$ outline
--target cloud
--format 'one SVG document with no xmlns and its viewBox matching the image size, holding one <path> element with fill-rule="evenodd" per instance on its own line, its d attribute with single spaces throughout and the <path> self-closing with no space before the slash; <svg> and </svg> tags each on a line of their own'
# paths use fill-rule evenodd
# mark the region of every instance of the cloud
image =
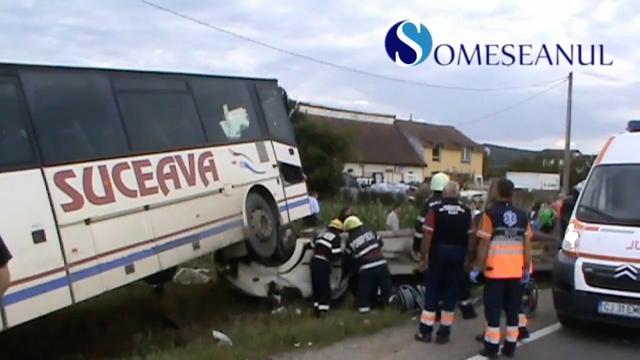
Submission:
<svg viewBox="0 0 640 360">
<path fill-rule="evenodd" d="M 640 4 L 631 0 L 610 2 L 569 0 L 563 1 L 507 2 L 492 0 L 477 2 L 462 1 L 324 1 L 277 2 L 262 0 L 250 0 L 227 2 L 154 0 L 160 4 L 216 25 L 289 50 L 363 70 L 416 81 L 475 87 L 507 86 L 534 83 L 561 77 L 574 69 L 574 143 L 585 151 L 596 151 L 611 133 L 622 131 L 628 119 L 639 115 L 640 82 L 638 78 L 640 59 Z M 445 124 L 458 124 L 489 114 L 535 94 L 540 88 L 503 92 L 474 93 L 440 90 L 391 82 L 343 71 L 279 53 L 161 12 L 137 1 L 121 0 L 106 2 L 32 0 L 0 3 L 0 43 L 3 61 L 214 73 L 278 78 L 291 96 L 314 102 L 376 112 L 393 113 Z M 607 55 L 614 59 L 614 66 L 582 68 L 561 66 L 516 67 L 438 66 L 430 60 L 414 68 L 399 68 L 386 57 L 382 42 L 389 25 L 406 18 L 415 18 L 427 24 L 436 43 L 458 43 L 605 44 Z M 471 138 L 521 146 L 554 147 L 563 139 L 566 107 L 566 88 L 562 86 L 512 110 L 462 128 Z"/>
</svg>

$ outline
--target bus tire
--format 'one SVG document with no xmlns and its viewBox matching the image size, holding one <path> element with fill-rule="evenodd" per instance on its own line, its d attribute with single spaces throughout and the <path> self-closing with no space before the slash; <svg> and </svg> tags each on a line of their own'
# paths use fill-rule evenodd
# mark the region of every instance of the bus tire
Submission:
<svg viewBox="0 0 640 360">
<path fill-rule="evenodd" d="M 263 196 L 256 192 L 250 192 L 247 197 L 246 202 L 246 214 L 249 234 L 248 241 L 249 247 L 254 254 L 259 258 L 264 260 L 272 258 L 276 252 L 279 240 L 280 226 L 277 215 L 273 208 Z"/>
</svg>

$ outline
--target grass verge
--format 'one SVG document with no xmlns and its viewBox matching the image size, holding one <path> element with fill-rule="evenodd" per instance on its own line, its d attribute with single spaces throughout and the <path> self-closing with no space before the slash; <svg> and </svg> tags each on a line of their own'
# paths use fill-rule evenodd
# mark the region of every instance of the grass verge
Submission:
<svg viewBox="0 0 640 360">
<path fill-rule="evenodd" d="M 191 342 L 186 346 L 151 353 L 141 357 L 133 357 L 133 359 L 156 359 L 161 360 L 178 359 L 263 359 L 273 354 L 296 350 L 322 347 L 349 337 L 371 334 L 388 327 L 406 322 L 408 317 L 392 310 L 383 311 L 367 316 L 368 322 L 364 322 L 365 317 L 352 311 L 344 310 L 337 310 L 325 319 L 317 319 L 308 314 L 299 315 L 291 314 L 274 316 L 263 314 L 251 316 L 241 316 L 228 326 L 225 333 L 235 342 L 232 347 L 215 345 L 211 336 L 204 336 Z"/>
<path fill-rule="evenodd" d="M 272 316 L 268 305 L 259 300 L 242 295 L 220 283 L 188 286 L 169 284 L 162 299 L 147 286 L 136 284 L 113 291 L 89 301 L 68 308 L 0 333 L 1 359 L 26 359 L 47 358 L 80 359 L 112 358 L 129 359 L 262 359 L 272 354 L 295 350 L 297 344 L 302 348 L 326 345 L 353 336 L 369 334 L 407 320 L 407 316 L 392 310 L 369 315 L 370 324 L 363 327 L 363 317 L 351 310 L 338 309 L 325 319 L 313 318 L 309 303 L 289 304 L 289 309 L 299 308 L 303 311 L 299 316 L 294 312 Z M 234 343 L 234 347 L 217 346 L 212 334 L 214 328 L 230 336 Z M 180 325 L 180 329 L 173 328 L 163 316 L 163 309 Z"/>
</svg>

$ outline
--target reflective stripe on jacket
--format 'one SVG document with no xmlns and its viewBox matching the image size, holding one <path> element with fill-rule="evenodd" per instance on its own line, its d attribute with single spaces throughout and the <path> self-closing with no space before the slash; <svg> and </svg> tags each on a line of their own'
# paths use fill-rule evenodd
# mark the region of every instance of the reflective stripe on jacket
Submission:
<svg viewBox="0 0 640 360">
<path fill-rule="evenodd" d="M 485 277 L 495 279 L 520 279 L 523 275 L 525 262 L 524 253 L 524 249 L 525 239 L 530 238 L 531 232 L 527 214 L 523 211 L 514 207 L 509 203 L 496 203 L 494 206 L 486 211 L 481 222 L 481 226 L 477 233 L 478 237 L 482 238 L 486 240 L 490 240 L 490 243 L 485 265 Z"/>
</svg>

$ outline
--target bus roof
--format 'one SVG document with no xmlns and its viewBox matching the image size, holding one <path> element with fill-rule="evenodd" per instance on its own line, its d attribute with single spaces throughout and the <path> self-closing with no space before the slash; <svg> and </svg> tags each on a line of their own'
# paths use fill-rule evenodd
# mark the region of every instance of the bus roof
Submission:
<svg viewBox="0 0 640 360">
<path fill-rule="evenodd" d="M 189 76 L 198 76 L 216 78 L 223 78 L 244 80 L 265 81 L 278 81 L 274 78 L 263 78 L 228 75 L 218 75 L 175 71 L 157 70 L 124 69 L 116 69 L 112 68 L 68 65 L 53 65 L 41 64 L 19 63 L 0 62 L 0 70 L 8 68 L 18 69 L 23 68 L 35 69 L 33 68 L 48 69 L 62 69 L 84 71 L 102 71 L 113 72 L 136 73 L 170 75 Z"/>
<path fill-rule="evenodd" d="M 598 165 L 615 164 L 640 164 L 640 132 L 629 132 L 613 136 L 607 143 L 599 155 Z"/>
</svg>

